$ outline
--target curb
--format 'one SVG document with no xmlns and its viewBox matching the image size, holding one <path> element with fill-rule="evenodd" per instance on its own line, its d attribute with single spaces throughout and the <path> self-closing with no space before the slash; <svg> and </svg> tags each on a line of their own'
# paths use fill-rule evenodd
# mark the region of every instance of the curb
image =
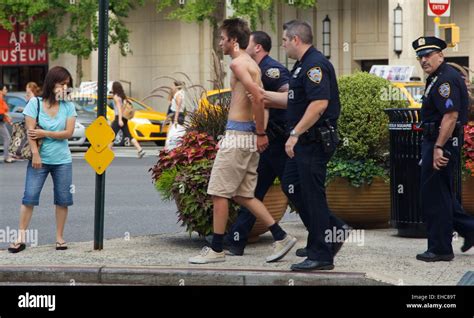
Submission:
<svg viewBox="0 0 474 318">
<path fill-rule="evenodd" d="M 260 285 L 283 286 L 342 286 L 391 285 L 373 278 L 369 278 L 365 273 L 341 272 L 326 272 L 318 271 L 306 273 L 299 273 L 288 271 L 241 269 L 186 268 L 140 267 L 101 266 L 0 266 L 0 283 L 18 284 L 27 283 L 34 283 L 39 285 L 47 283 L 57 283 L 66 285 L 85 284 L 93 284 L 114 285 L 118 284 L 129 285 L 172 286 L 214 285 L 253 286 Z"/>
</svg>

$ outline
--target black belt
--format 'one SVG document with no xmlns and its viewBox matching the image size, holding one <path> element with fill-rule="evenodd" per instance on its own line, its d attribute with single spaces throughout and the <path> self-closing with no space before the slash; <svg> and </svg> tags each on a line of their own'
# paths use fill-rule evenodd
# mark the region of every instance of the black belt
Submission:
<svg viewBox="0 0 474 318">
<path fill-rule="evenodd" d="M 429 138 L 437 138 L 439 134 L 440 124 L 440 122 L 425 122 L 422 124 L 423 132 L 423 136 Z M 459 136 L 462 131 L 463 127 L 461 123 L 457 122 L 451 137 L 455 137 Z"/>
</svg>

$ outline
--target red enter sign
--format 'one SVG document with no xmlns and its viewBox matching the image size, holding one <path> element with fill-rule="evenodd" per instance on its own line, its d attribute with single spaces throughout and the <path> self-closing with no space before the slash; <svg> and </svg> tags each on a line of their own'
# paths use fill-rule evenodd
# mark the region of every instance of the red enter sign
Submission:
<svg viewBox="0 0 474 318">
<path fill-rule="evenodd" d="M 449 9 L 451 0 L 428 0 L 428 4 L 429 8 L 433 14 L 437 16 L 441 16 L 446 13 Z"/>
</svg>

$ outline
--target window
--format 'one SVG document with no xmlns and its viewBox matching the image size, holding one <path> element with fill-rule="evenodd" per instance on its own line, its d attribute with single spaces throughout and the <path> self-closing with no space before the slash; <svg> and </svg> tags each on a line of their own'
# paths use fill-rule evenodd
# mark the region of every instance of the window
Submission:
<svg viewBox="0 0 474 318">
<path fill-rule="evenodd" d="M 17 107 L 24 108 L 26 105 L 26 100 L 19 97 L 11 96 L 7 96 L 6 95 L 5 100 L 9 107 L 10 111 L 10 112 L 14 112 Z"/>
</svg>

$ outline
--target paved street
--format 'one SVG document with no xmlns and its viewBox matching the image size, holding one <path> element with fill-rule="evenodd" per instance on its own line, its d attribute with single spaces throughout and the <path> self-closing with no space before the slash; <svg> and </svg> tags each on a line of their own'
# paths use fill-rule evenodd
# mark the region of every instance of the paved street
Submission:
<svg viewBox="0 0 474 318">
<path fill-rule="evenodd" d="M 115 148 L 116 156 L 106 174 L 106 191 L 105 238 L 119 238 L 127 235 L 134 236 L 139 235 L 173 233 L 184 230 L 177 223 L 175 202 L 163 202 L 154 188 L 148 170 L 155 163 L 158 147 L 146 147 L 147 154 L 142 160 L 136 159 L 136 151 L 132 148 Z M 65 239 L 71 242 L 88 241 L 93 240 L 94 224 L 95 174 L 83 158 L 85 149 L 73 148 L 73 180 L 76 192 L 74 197 L 75 203 L 70 212 L 65 233 Z M 18 224 L 19 210 L 23 193 L 26 168 L 26 161 L 7 165 L 2 160 L 0 164 L 0 229 L 17 228 Z M 54 211 L 52 181 L 49 177 L 42 192 L 40 206 L 35 209 L 30 228 L 38 230 L 38 241 L 40 245 L 53 243 L 55 239 L 55 215 Z M 8 244 L 0 241 L 0 248 L 5 248 Z"/>
</svg>

